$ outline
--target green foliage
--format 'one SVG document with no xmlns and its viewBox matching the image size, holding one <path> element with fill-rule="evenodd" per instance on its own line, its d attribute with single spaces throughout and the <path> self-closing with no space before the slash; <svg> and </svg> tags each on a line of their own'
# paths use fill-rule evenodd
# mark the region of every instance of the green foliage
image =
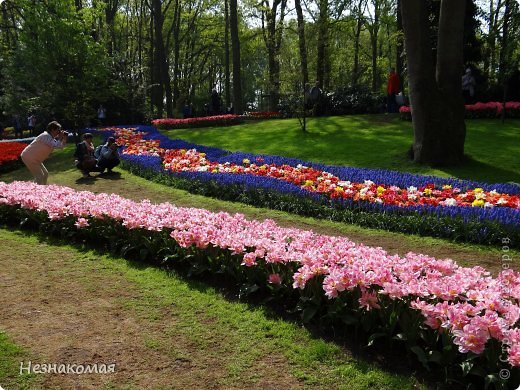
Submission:
<svg viewBox="0 0 520 390">
<path fill-rule="evenodd" d="M 5 94 L 2 98 L 2 105 L 7 112 L 14 113 L 34 112 L 41 118 L 57 118 L 64 121 L 66 125 L 78 127 L 85 125 L 89 119 L 95 116 L 95 103 L 102 92 L 108 88 L 108 64 L 103 46 L 89 35 L 89 27 L 83 18 L 82 14 L 77 12 L 73 3 L 54 0 L 47 2 L 33 2 L 22 0 L 20 4 L 23 10 L 23 17 L 16 48 L 8 58 L 2 74 L 6 82 Z"/>
</svg>

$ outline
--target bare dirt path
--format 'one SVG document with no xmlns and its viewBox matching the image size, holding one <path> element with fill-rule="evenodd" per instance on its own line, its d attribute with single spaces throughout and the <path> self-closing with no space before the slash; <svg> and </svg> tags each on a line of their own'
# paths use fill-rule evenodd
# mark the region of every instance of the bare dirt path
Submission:
<svg viewBox="0 0 520 390">
<path fill-rule="evenodd" d="M 284 357 L 275 353 L 261 356 L 255 366 L 255 372 L 241 373 L 240 381 L 232 375 L 226 365 L 227 357 L 235 352 L 225 342 L 225 335 L 214 334 L 214 340 L 207 340 L 211 346 L 211 353 L 195 338 L 176 328 L 176 313 L 160 304 L 160 297 L 155 297 L 152 292 L 144 291 L 120 273 L 108 271 L 89 254 L 57 246 L 50 246 L 30 236 L 31 244 L 19 234 L 12 234 L 6 239 L 5 232 L 2 236 L 2 250 L 0 254 L 0 326 L 16 343 L 29 349 L 36 356 L 31 363 L 116 364 L 113 374 L 88 374 L 82 375 L 38 374 L 38 388 L 53 389 L 80 389 L 127 388 L 131 389 L 230 388 L 300 388 L 298 380 L 289 374 L 288 363 Z M 209 321 L 200 310 L 198 321 Z"/>
</svg>

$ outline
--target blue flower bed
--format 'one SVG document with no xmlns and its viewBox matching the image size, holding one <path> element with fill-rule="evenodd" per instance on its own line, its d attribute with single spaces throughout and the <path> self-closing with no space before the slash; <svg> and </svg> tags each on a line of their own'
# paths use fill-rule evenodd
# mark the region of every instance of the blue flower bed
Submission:
<svg viewBox="0 0 520 390">
<path fill-rule="evenodd" d="M 177 173 L 163 170 L 160 157 L 146 156 L 122 155 L 123 164 L 137 174 L 205 195 L 230 200 L 238 200 L 261 207 L 270 207 L 309 216 L 327 218 L 373 227 L 412 233 L 423 234 L 479 243 L 500 244 L 500 239 L 507 237 L 515 243 L 511 246 L 520 246 L 520 211 L 509 208 L 497 208 L 426 206 L 401 207 L 346 199 L 330 199 L 324 195 L 310 192 L 297 185 L 279 180 L 275 178 L 237 174 L 198 172 L 183 172 Z M 332 166 L 279 156 L 265 155 L 257 155 L 239 152 L 233 153 L 217 148 L 199 145 L 177 139 L 172 140 L 161 134 L 152 126 L 133 126 L 148 133 L 144 138 L 160 140 L 162 148 L 183 149 L 196 149 L 207 154 L 207 159 L 221 163 L 227 162 L 241 164 L 245 158 L 257 164 L 296 165 L 300 164 L 328 172 L 344 180 L 355 182 L 370 180 L 378 184 L 394 185 L 404 188 L 411 186 L 419 187 L 432 183 L 438 186 L 448 184 L 463 190 L 480 187 L 487 191 L 494 190 L 511 194 L 520 194 L 520 186 L 513 184 L 489 184 L 459 179 L 417 175 L 385 170 Z M 518 236 L 519 240 L 512 240 Z"/>
</svg>

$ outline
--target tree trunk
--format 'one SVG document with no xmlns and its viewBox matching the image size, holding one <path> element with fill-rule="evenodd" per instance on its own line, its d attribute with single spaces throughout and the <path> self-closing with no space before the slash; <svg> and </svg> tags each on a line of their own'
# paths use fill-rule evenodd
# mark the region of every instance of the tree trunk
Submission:
<svg viewBox="0 0 520 390">
<path fill-rule="evenodd" d="M 328 71 L 328 31 L 329 19 L 328 0 L 320 0 L 319 3 L 318 37 L 317 56 L 317 68 L 316 79 L 324 89 L 328 89 L 329 78 Z"/>
<path fill-rule="evenodd" d="M 238 30 L 238 19 L 237 0 L 230 0 L 230 28 L 232 48 L 233 74 L 233 102 L 235 113 L 240 115 L 243 111 L 243 103 L 242 90 L 241 67 L 240 44 Z"/>
<path fill-rule="evenodd" d="M 302 77 L 303 87 L 309 80 L 308 74 L 307 53 L 305 39 L 305 24 L 302 11 L 301 4 L 301 0 L 295 0 L 295 6 L 297 14 L 298 33 L 299 43 L 300 66 L 302 73 Z"/>
<path fill-rule="evenodd" d="M 359 71 L 359 59 L 360 37 L 361 31 L 363 24 L 363 20 L 360 12 L 357 17 L 354 44 L 354 58 L 352 72 L 352 84 L 357 85 L 359 81 L 360 72 Z M 361 8 L 362 1 L 360 0 L 358 12 Z"/>
<path fill-rule="evenodd" d="M 397 0 L 396 20 L 397 24 L 397 31 L 399 34 L 397 39 L 396 52 L 396 72 L 399 78 L 399 91 L 403 91 L 404 95 L 404 84 L 403 71 L 404 67 L 403 62 L 403 39 L 402 35 L 403 30 L 401 12 L 401 0 Z"/>
<path fill-rule="evenodd" d="M 225 72 L 224 70 L 225 76 L 225 86 L 224 90 L 225 94 L 225 106 L 229 107 L 231 99 L 230 98 L 230 60 L 229 37 L 229 29 L 230 25 L 229 14 L 229 0 L 224 0 L 224 7 L 225 9 L 224 14 L 225 20 L 224 43 L 224 52 Z"/>
<path fill-rule="evenodd" d="M 461 79 L 464 12 L 465 1 L 442 0 L 438 37 L 436 70 L 433 62 L 428 26 L 428 10 L 426 2 L 413 0 L 402 0 L 402 14 L 408 65 L 414 135 L 413 152 L 415 162 L 437 165 L 450 165 L 460 163 L 464 155 L 465 128 L 464 119 L 464 108 L 461 91 Z"/>
</svg>

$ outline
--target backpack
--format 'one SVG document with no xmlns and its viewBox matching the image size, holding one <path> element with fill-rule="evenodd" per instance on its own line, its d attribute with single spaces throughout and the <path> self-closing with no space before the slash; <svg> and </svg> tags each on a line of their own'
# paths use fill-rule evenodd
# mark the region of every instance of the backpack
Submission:
<svg viewBox="0 0 520 390">
<path fill-rule="evenodd" d="M 104 145 L 100 145 L 96 147 L 94 151 L 94 157 L 97 159 L 99 159 L 101 155 L 101 150 L 103 146 Z"/>
<path fill-rule="evenodd" d="M 79 144 L 76 144 L 76 146 L 73 156 L 74 157 L 77 159 L 79 159 L 82 154 L 81 149 L 81 143 L 77 143 Z"/>
</svg>

